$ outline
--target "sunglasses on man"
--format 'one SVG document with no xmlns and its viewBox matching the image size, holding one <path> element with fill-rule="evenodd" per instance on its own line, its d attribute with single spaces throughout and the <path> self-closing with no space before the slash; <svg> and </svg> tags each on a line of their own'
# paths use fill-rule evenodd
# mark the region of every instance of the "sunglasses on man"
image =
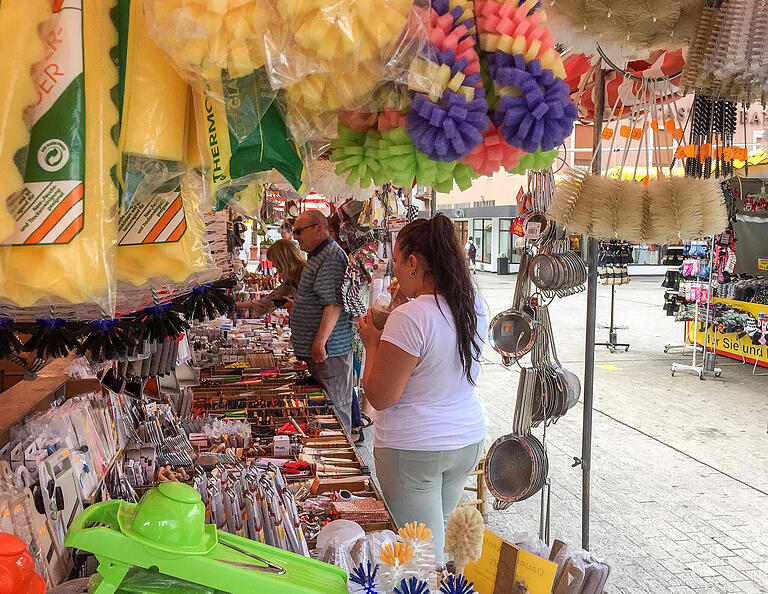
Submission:
<svg viewBox="0 0 768 594">
<path fill-rule="evenodd" d="M 302 227 L 298 228 L 294 228 L 293 232 L 294 236 L 297 236 L 301 234 L 301 232 L 309 228 L 320 224 L 318 223 L 314 223 L 316 224 L 312 224 Z"/>
</svg>

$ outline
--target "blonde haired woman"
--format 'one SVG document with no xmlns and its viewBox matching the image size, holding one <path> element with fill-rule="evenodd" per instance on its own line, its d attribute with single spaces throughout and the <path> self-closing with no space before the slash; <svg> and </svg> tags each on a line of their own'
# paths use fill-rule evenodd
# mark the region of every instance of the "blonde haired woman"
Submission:
<svg viewBox="0 0 768 594">
<path fill-rule="evenodd" d="M 306 257 L 291 240 L 279 239 L 267 249 L 267 259 L 272 262 L 275 268 L 282 278 L 282 283 L 268 295 L 255 302 L 238 302 L 238 307 L 251 310 L 253 316 L 262 316 L 286 305 L 290 306 L 298 286 L 302 271 L 306 263 Z"/>
</svg>

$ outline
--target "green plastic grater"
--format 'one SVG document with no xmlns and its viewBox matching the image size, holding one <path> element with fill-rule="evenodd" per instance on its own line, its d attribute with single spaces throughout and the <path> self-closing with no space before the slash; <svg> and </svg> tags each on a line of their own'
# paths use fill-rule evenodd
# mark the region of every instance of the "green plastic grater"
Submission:
<svg viewBox="0 0 768 594">
<path fill-rule="evenodd" d="M 75 518 L 66 537 L 65 544 L 94 554 L 99 562 L 98 572 L 104 578 L 93 594 L 113 594 L 132 566 L 138 567 L 234 594 L 251 594 L 255 592 L 279 592 L 283 594 L 345 594 L 347 590 L 347 573 L 340 568 L 215 529 L 214 525 L 204 524 L 204 508 L 199 493 L 191 487 L 182 483 L 169 482 L 147 492 L 137 505 L 118 500 L 98 503 L 89 507 Z"/>
</svg>

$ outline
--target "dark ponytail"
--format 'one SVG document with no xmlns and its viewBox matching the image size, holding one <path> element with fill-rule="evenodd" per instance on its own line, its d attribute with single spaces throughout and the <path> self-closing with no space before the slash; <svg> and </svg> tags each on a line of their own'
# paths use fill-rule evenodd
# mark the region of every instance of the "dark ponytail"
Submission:
<svg viewBox="0 0 768 594">
<path fill-rule="evenodd" d="M 460 243 L 453 224 L 449 218 L 440 213 L 431 219 L 418 219 L 404 226 L 399 232 L 397 238 L 397 245 L 401 253 L 406 257 L 413 255 L 420 256 L 425 261 L 434 280 L 436 296 L 441 294 L 448 304 L 456 327 L 458 347 L 464 373 L 471 384 L 475 384 L 470 372 L 473 361 L 479 361 L 482 347 L 477 335 L 477 315 L 474 289 L 463 247 Z"/>
</svg>

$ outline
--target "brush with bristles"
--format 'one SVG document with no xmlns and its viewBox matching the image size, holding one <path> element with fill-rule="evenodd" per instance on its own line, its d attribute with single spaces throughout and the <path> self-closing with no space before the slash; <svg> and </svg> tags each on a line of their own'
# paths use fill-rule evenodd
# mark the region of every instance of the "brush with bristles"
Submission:
<svg viewBox="0 0 768 594">
<path fill-rule="evenodd" d="M 711 180 L 707 179 L 697 180 L 693 183 L 685 178 L 672 178 L 672 185 L 674 189 L 675 205 L 678 210 L 675 217 L 678 222 L 677 236 L 680 240 L 695 239 L 703 236 L 703 212 L 700 188 Z"/>
<path fill-rule="evenodd" d="M 644 220 L 643 204 L 646 186 L 641 183 L 627 181 L 621 184 L 621 188 L 618 192 L 617 211 L 615 226 L 615 237 L 635 243 L 642 243 Z"/>
<path fill-rule="evenodd" d="M 592 174 L 586 171 L 569 170 L 564 176 L 562 180 L 557 183 L 556 190 L 549 206 L 548 213 L 552 219 L 567 227 L 568 227 L 580 196 L 584 183 Z"/>
<path fill-rule="evenodd" d="M 670 197 L 671 185 L 670 178 L 663 178 L 650 183 L 647 189 L 648 220 L 645 234 L 646 242 L 664 244 L 672 236 L 676 236 L 677 224 L 669 221 L 676 211 L 670 205 Z"/>
<path fill-rule="evenodd" d="M 728 215 L 724 199 L 722 188 L 719 182 L 712 180 L 707 180 L 706 182 L 702 182 L 696 190 L 700 204 L 701 212 L 701 236 L 708 236 L 720 234 L 725 230 L 728 224 Z"/>
<path fill-rule="evenodd" d="M 378 574 L 376 578 L 376 584 L 383 594 L 393 594 L 395 588 L 400 584 L 403 579 L 407 580 L 413 577 L 418 577 L 418 572 L 411 566 L 410 562 L 413 556 L 413 548 L 402 542 L 393 542 L 385 544 L 382 548 L 380 555 L 380 561 Z"/>
<path fill-rule="evenodd" d="M 415 521 L 404 525 L 398 532 L 401 539 L 409 546 L 413 549 L 413 555 L 409 563 L 419 574 L 420 578 L 428 583 L 430 590 L 435 590 L 437 587 L 437 577 L 435 571 L 436 562 L 435 559 L 435 549 L 432 531 L 423 523 L 418 524 Z"/>
<path fill-rule="evenodd" d="M 588 188 L 591 194 L 593 208 L 591 214 L 591 236 L 606 240 L 615 239 L 619 221 L 622 215 L 621 210 L 621 195 L 625 187 L 635 183 L 606 177 L 592 180 Z"/>
<path fill-rule="evenodd" d="M 698 89 L 699 85 L 699 80 L 709 43 L 713 35 L 713 28 L 718 17 L 719 13 L 719 8 L 712 6 L 704 6 L 701 13 L 696 33 L 689 46 L 689 50 L 687 55 L 683 72 L 680 83 L 682 89 L 686 92 L 694 91 Z"/>
<path fill-rule="evenodd" d="M 452 512 L 446 524 L 446 535 L 444 551 L 452 558 L 456 566 L 456 573 L 463 573 L 464 569 L 469 562 L 478 560 L 482 553 L 485 526 L 482 515 L 474 506 L 460 506 Z"/>
</svg>

